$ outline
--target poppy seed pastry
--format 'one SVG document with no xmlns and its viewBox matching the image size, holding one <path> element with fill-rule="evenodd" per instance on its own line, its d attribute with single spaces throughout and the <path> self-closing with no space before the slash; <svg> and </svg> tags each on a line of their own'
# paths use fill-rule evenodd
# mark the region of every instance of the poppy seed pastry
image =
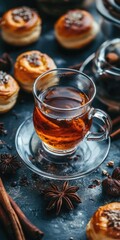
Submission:
<svg viewBox="0 0 120 240">
<path fill-rule="evenodd" d="M 41 25 L 42 21 L 40 17 L 34 10 L 27 7 L 17 7 L 19 8 L 15 8 L 11 9 L 4 13 L 4 14 L 2 17 L 0 25 L 1 25 L 1 33 L 3 40 L 12 45 L 17 46 L 24 46 L 34 42 L 39 38 L 41 31 Z"/>
<path fill-rule="evenodd" d="M 12 76 L 2 71 L 0 71 L 0 113 L 4 113 L 10 110 L 15 104 L 17 100 L 19 90 L 19 86 L 18 84 Z"/>
<path fill-rule="evenodd" d="M 54 29 L 56 38 L 61 45 L 65 48 L 72 49 L 78 49 L 83 47 L 90 43 L 94 38 L 95 38 L 99 31 L 99 27 L 98 25 L 93 18 L 91 14 L 86 11 L 85 11 L 77 9 L 75 10 L 71 10 L 69 11 L 64 15 L 59 18 L 55 24 Z"/>
<path fill-rule="evenodd" d="M 91 240 L 119 240 L 120 238 L 120 202 L 113 202 L 100 207 L 94 214 L 87 225 L 86 231 L 88 239 Z"/>
<path fill-rule="evenodd" d="M 41 76 L 40 75 L 48 70 L 52 70 L 52 69 L 56 68 L 56 66 L 52 58 L 51 58 L 46 54 L 41 53 L 40 51 L 34 50 L 32 51 L 25 52 L 18 56 L 18 57 L 16 60 L 14 67 L 14 76 L 15 78 L 19 83 L 22 89 L 23 89 L 28 92 L 32 92 L 33 85 L 37 77 Z"/>
</svg>

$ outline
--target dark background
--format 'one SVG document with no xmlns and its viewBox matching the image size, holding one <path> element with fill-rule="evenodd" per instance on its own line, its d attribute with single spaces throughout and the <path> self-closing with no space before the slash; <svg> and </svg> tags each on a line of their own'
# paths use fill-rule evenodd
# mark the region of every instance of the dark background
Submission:
<svg viewBox="0 0 120 240">
<path fill-rule="evenodd" d="M 85 230 L 87 222 L 98 207 L 109 202 L 116 201 L 120 199 L 105 196 L 102 192 L 101 185 L 92 189 L 88 188 L 89 184 L 91 184 L 94 179 L 103 179 L 102 173 L 102 169 L 106 169 L 110 174 L 114 170 L 107 167 L 106 163 L 112 159 L 115 163 L 115 167 L 120 165 L 120 140 L 116 140 L 112 142 L 109 154 L 105 161 L 95 172 L 84 178 L 70 183 L 80 186 L 79 195 L 81 196 L 82 202 L 73 212 L 61 212 L 60 216 L 56 218 L 55 214 L 47 214 L 45 210 L 45 204 L 43 198 L 40 193 L 41 189 L 49 184 L 49 181 L 40 178 L 36 182 L 33 178 L 32 172 L 26 168 L 26 166 L 22 165 L 21 169 L 13 176 L 3 178 L 4 183 L 7 191 L 19 205 L 29 219 L 45 233 L 44 240 L 86 240 Z M 26 47 L 18 48 L 9 46 L 0 39 L 0 55 L 4 52 L 8 52 L 14 61 L 19 54 L 24 52 L 24 51 L 36 49 L 51 56 L 55 60 L 57 67 L 66 67 L 80 62 L 86 59 L 91 53 L 95 52 L 100 45 L 105 39 L 101 32 L 99 34 L 95 40 L 88 46 L 81 50 L 73 51 L 63 50 L 57 43 L 55 39 L 53 27 L 55 20 L 56 19 L 41 13 L 43 22 L 41 38 L 37 42 Z M 5 123 L 5 127 L 8 131 L 7 136 L 2 136 L 0 140 L 3 140 L 13 148 L 9 150 L 6 145 L 0 148 L 0 153 L 10 152 L 8 153 L 16 154 L 14 139 L 18 127 L 25 119 L 31 115 L 33 110 L 34 100 L 32 96 L 21 91 L 16 106 L 8 113 L 0 116 L 0 121 Z M 4 1 L 0 0 L 0 16 L 8 9 L 17 6 L 28 5 L 36 9 L 36 5 L 35 1 L 13 1 L 7 0 Z M 89 10 L 99 22 L 101 21 L 97 12 L 96 11 L 94 3 L 89 9 Z M 5 240 L 7 239 L 2 225 L 0 225 L 0 239 Z M 98 107 L 107 111 L 107 108 L 100 103 L 96 98 L 93 104 Z M 22 177 L 27 177 L 27 183 L 25 187 L 21 182 Z M 109 114 L 113 117 L 113 114 Z M 18 160 L 22 161 L 18 157 Z"/>
</svg>

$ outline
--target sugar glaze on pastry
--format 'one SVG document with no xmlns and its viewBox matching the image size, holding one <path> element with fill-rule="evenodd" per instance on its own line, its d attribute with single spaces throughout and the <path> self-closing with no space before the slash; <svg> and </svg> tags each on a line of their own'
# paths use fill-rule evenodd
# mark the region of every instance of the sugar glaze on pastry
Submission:
<svg viewBox="0 0 120 240">
<path fill-rule="evenodd" d="M 88 44 L 95 38 L 99 31 L 99 27 L 97 23 L 95 21 L 92 16 L 89 12 L 77 9 L 75 10 L 71 10 L 69 11 L 64 15 L 59 18 L 55 24 L 54 30 L 55 28 L 55 34 L 56 38 L 61 45 L 66 48 L 71 49 L 76 49 L 81 48 Z"/>
<path fill-rule="evenodd" d="M 2 71 L 0 71 L 0 113 L 4 113 L 10 110 L 15 104 L 17 100 L 19 90 L 19 86 L 18 84 L 12 76 Z"/>
<path fill-rule="evenodd" d="M 86 232 L 87 232 L 87 236 L 89 240 L 120 240 L 120 202 L 113 202 L 100 207 L 94 214 L 87 225 Z"/>
<path fill-rule="evenodd" d="M 19 83 L 22 89 L 23 89 L 28 92 L 32 92 L 33 85 L 37 77 L 41 76 L 40 75 L 48 70 L 52 70 L 52 69 L 56 68 L 56 66 L 52 58 L 51 58 L 46 54 L 39 52 L 41 51 L 34 50 L 32 51 L 25 52 L 18 56 L 14 66 L 14 75 L 16 79 Z M 44 85 L 45 83 L 45 78 L 44 80 Z"/>
<path fill-rule="evenodd" d="M 41 25 L 42 21 L 40 17 L 33 9 L 26 7 L 19 7 L 17 8 L 11 9 L 6 12 L 2 17 L 1 22 L 1 32 L 2 38 L 8 43 L 17 46 L 23 46 L 31 43 L 36 41 L 39 37 L 41 32 Z"/>
</svg>

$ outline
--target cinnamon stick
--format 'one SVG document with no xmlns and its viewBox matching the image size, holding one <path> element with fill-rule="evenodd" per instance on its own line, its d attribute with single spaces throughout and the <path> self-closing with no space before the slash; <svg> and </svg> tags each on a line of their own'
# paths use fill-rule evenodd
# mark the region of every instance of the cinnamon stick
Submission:
<svg viewBox="0 0 120 240">
<path fill-rule="evenodd" d="M 14 239 L 17 240 L 25 240 L 24 234 L 22 230 L 22 228 L 19 221 L 17 216 L 11 205 L 7 194 L 2 182 L 1 177 L 0 179 L 0 202 L 7 214 L 11 222 L 12 227 L 14 234 Z"/>
<path fill-rule="evenodd" d="M 71 69 L 79 70 L 82 64 L 82 62 L 78 63 L 80 64 L 76 64 L 68 67 Z"/>
<path fill-rule="evenodd" d="M 12 230 L 12 226 L 11 223 L 8 218 L 5 211 L 1 205 L 0 206 L 0 221 L 3 225 L 3 227 L 4 227 L 7 234 L 10 240 L 14 240 L 14 234 Z"/>
<path fill-rule="evenodd" d="M 119 123 L 120 125 L 120 116 L 117 117 L 112 120 L 112 124 L 113 126 Z"/>
<path fill-rule="evenodd" d="M 110 135 L 112 139 L 116 138 L 116 137 L 120 136 L 120 127 L 117 127 L 119 128 L 115 130 L 110 134 L 112 135 Z M 120 116 L 115 117 L 117 118 L 112 119 L 112 124 L 114 130 L 116 126 L 118 123 L 120 126 Z"/>
<path fill-rule="evenodd" d="M 120 128 L 116 130 L 117 131 L 112 132 L 110 136 L 112 137 L 110 138 L 115 138 L 116 136 L 120 135 Z"/>
<path fill-rule="evenodd" d="M 34 240 L 40 240 L 43 236 L 44 235 L 42 231 L 40 230 L 29 221 L 19 207 L 9 195 L 8 194 L 9 200 L 12 206 L 18 217 L 24 231 L 27 236 L 29 236 L 29 239 Z"/>
</svg>

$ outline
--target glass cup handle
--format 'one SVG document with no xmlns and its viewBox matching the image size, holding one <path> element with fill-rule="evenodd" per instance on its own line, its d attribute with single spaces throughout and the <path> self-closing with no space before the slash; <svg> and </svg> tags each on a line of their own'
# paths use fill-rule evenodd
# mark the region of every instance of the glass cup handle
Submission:
<svg viewBox="0 0 120 240">
<path fill-rule="evenodd" d="M 96 109 L 92 108 L 89 115 L 89 118 L 96 118 L 100 120 L 101 122 L 102 120 L 103 126 L 101 126 L 100 131 L 101 132 L 93 132 L 89 131 L 86 136 L 86 139 L 89 140 L 96 141 L 100 141 L 106 139 L 110 136 L 110 134 L 112 127 L 112 123 L 110 117 L 103 111 L 99 109 Z"/>
</svg>

